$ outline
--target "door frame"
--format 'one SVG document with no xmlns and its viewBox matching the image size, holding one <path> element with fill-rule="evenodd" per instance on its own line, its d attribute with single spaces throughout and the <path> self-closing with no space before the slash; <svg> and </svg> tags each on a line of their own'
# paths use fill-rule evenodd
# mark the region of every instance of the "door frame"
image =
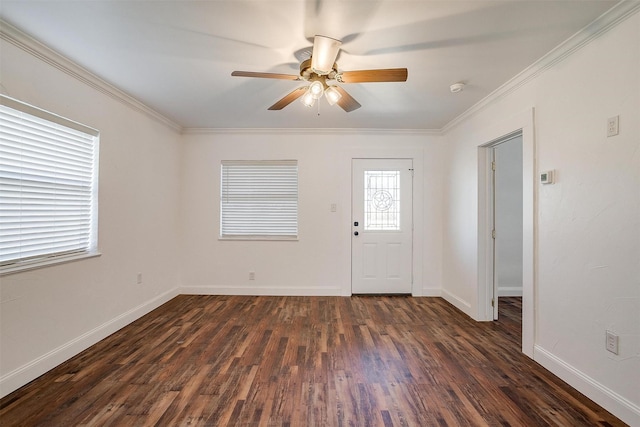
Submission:
<svg viewBox="0 0 640 427">
<path fill-rule="evenodd" d="M 344 150 L 345 170 L 348 162 L 350 187 L 353 181 L 352 172 L 353 159 L 412 159 L 414 172 L 413 176 L 412 195 L 413 200 L 412 215 L 413 224 L 412 243 L 413 252 L 412 261 L 412 273 L 413 281 L 411 289 L 412 296 L 436 296 L 424 289 L 423 274 L 423 266 L 424 262 L 423 251 L 424 219 L 423 203 L 424 199 L 423 165 L 424 149 L 417 148 L 375 149 L 360 149 L 352 148 Z M 352 203 L 352 191 L 349 190 L 349 214 L 348 221 L 345 221 L 342 227 L 344 238 L 348 239 L 349 257 L 349 281 L 342 286 L 342 295 L 347 296 L 352 295 L 352 273 L 351 264 L 352 250 L 351 225 L 352 217 L 351 207 Z"/>
<path fill-rule="evenodd" d="M 478 217 L 477 228 L 478 234 L 477 293 L 472 309 L 478 321 L 493 321 L 493 309 L 491 303 L 493 296 L 493 241 L 491 234 L 493 225 L 491 203 L 491 186 L 490 161 L 492 148 L 498 142 L 518 132 L 522 132 L 523 162 L 522 166 L 523 180 L 523 271 L 522 352 L 533 359 L 535 340 L 536 273 L 535 266 L 537 261 L 536 220 L 537 204 L 535 150 L 534 109 L 533 108 L 509 118 L 489 129 L 478 133 L 476 139 L 478 166 Z"/>
</svg>

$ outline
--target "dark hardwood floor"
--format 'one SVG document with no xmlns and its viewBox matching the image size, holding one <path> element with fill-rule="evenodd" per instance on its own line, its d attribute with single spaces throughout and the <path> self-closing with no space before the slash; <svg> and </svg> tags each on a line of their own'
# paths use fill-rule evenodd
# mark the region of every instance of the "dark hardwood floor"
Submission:
<svg viewBox="0 0 640 427">
<path fill-rule="evenodd" d="M 5 426 L 200 426 L 621 426 L 622 422 L 520 353 L 520 299 L 500 299 L 500 320 L 492 323 L 476 323 L 440 298 L 382 297 L 293 297 L 179 296 L 0 401 L 0 425 Z"/>
</svg>

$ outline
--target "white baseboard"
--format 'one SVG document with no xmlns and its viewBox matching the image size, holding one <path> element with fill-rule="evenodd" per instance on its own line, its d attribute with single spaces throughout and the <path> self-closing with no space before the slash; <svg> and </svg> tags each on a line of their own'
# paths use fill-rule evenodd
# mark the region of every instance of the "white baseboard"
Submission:
<svg viewBox="0 0 640 427">
<path fill-rule="evenodd" d="M 443 292 L 441 288 L 423 288 L 421 297 L 441 297 Z"/>
<path fill-rule="evenodd" d="M 0 398 L 16 390 L 91 346 L 170 300 L 179 294 L 177 288 L 163 294 L 128 311 L 105 323 L 66 343 L 14 370 L 0 377 Z"/>
<path fill-rule="evenodd" d="M 464 313 L 473 318 L 471 314 L 471 304 L 463 300 L 455 295 L 444 289 L 441 290 L 441 295 L 445 300 L 453 305 Z"/>
<path fill-rule="evenodd" d="M 522 286 L 500 286 L 498 289 L 498 296 L 501 297 L 522 297 L 523 295 L 523 290 Z"/>
<path fill-rule="evenodd" d="M 190 286 L 178 288 L 179 294 L 194 295 L 241 295 L 264 296 L 350 296 L 350 293 L 345 295 L 340 287 L 302 287 L 290 288 L 286 287 L 276 288 L 240 287 L 208 286 Z M 442 293 L 441 288 L 426 288 L 420 297 L 440 297 Z"/>
<path fill-rule="evenodd" d="M 339 287 L 273 287 L 268 288 L 264 287 L 245 287 L 205 286 L 188 286 L 177 289 L 179 294 L 194 295 L 240 295 L 244 296 L 248 295 L 253 296 L 342 296 L 342 289 Z"/>
<path fill-rule="evenodd" d="M 631 426 L 640 426 L 640 407 L 612 390 L 601 384 L 579 370 L 575 368 L 538 345 L 534 346 L 534 360 L 577 390 Z"/>
</svg>

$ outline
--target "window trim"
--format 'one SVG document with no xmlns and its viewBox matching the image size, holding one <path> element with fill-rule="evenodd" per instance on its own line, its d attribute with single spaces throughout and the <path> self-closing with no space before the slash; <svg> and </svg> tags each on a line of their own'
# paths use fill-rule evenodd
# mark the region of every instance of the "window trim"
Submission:
<svg viewBox="0 0 640 427">
<path fill-rule="evenodd" d="M 23 258 L 0 265 L 0 277 L 21 272 L 74 261 L 100 256 L 101 254 L 98 248 L 98 210 L 99 162 L 99 152 L 100 134 L 98 130 L 7 96 L 0 94 L 0 105 L 7 107 L 12 109 L 88 135 L 94 138 L 93 145 L 94 167 L 91 185 L 92 189 L 91 224 L 89 231 L 91 237 L 88 249 L 71 251 L 64 253 L 36 256 L 32 258 Z"/>
</svg>

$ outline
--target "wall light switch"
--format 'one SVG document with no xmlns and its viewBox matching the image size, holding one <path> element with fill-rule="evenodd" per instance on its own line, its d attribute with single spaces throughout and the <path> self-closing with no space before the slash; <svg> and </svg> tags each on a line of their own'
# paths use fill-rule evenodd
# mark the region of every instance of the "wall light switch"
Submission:
<svg viewBox="0 0 640 427">
<path fill-rule="evenodd" d="M 608 119 L 607 130 L 607 137 L 610 137 L 615 136 L 619 134 L 619 116 L 615 116 Z"/>
<path fill-rule="evenodd" d="M 619 336 L 614 333 L 610 331 L 606 331 L 606 350 L 615 354 L 619 354 Z"/>
<path fill-rule="evenodd" d="M 337 205 L 334 203 L 332 203 L 330 208 L 331 210 L 331 212 L 336 212 L 337 208 Z"/>
</svg>

